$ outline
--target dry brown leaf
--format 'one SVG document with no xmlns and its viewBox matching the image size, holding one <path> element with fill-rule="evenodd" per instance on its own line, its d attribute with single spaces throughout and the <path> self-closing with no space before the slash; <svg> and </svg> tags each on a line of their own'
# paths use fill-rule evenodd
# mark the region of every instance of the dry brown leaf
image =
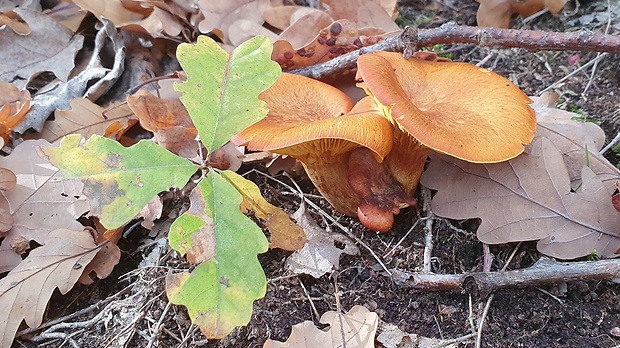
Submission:
<svg viewBox="0 0 620 348">
<path fill-rule="evenodd" d="M 0 135 L 6 143 L 14 128 L 21 123 L 28 112 L 29 112 L 31 103 L 31 94 L 26 90 L 20 90 L 13 84 L 0 81 Z"/>
<path fill-rule="evenodd" d="M 77 32 L 83 20 L 88 14 L 88 12 L 81 9 L 80 7 L 73 3 L 64 2 L 60 2 L 50 10 L 46 10 L 45 13 L 48 14 L 58 22 L 73 32 Z"/>
<path fill-rule="evenodd" d="M 291 216 L 303 230 L 307 238 L 307 242 L 303 249 L 294 252 L 286 261 L 286 266 L 295 273 L 299 274 L 303 273 L 318 278 L 339 268 L 339 258 L 342 253 L 353 255 L 359 254 L 359 250 L 352 241 L 343 235 L 338 233 L 331 233 L 321 228 L 308 213 L 305 204 L 302 204 L 298 210 Z M 345 247 L 341 249 L 335 246 L 335 242 L 342 243 Z"/>
<path fill-rule="evenodd" d="M 9 13 L 0 14 L 0 26 L 6 25 L 12 29 L 16 34 L 23 35 L 27 35 L 31 33 L 31 29 L 27 24 L 20 21 L 17 16 L 14 12 L 7 12 Z"/>
<path fill-rule="evenodd" d="M 332 23 L 329 27 L 322 29 L 318 35 L 308 44 L 303 47 L 294 48 L 290 42 L 281 40 L 274 42 L 274 46 L 272 54 L 272 60 L 278 62 L 283 69 L 293 69 L 308 66 L 327 61 L 362 47 L 378 43 L 384 39 L 384 31 L 374 28 L 366 28 L 358 29 L 357 25 L 353 21 L 347 20 L 340 20 Z"/>
<path fill-rule="evenodd" d="M 73 230 L 82 230 L 83 226 L 76 219 L 89 210 L 89 203 L 82 193 L 83 183 L 78 179 L 64 179 L 58 170 L 47 161 L 39 157 L 35 149 L 39 146 L 50 146 L 46 140 L 28 140 L 17 146 L 10 156 L 0 158 L 0 166 L 10 170 L 17 176 L 17 184 L 15 188 L 7 192 L 0 191 L 0 209 L 4 209 L 12 214 L 14 221 L 13 227 L 6 235 L 0 248 L 0 264 L 5 266 L 0 272 L 11 270 L 16 264 L 10 264 L 9 260 L 16 261 L 15 254 L 8 246 L 16 239 L 23 238 L 43 244 L 50 232 L 60 228 L 65 228 Z"/>
<path fill-rule="evenodd" d="M 110 108 L 105 117 L 103 115 L 105 109 L 85 98 L 75 98 L 70 101 L 71 110 L 57 110 L 53 121 L 46 122 L 41 133 L 41 138 L 45 139 L 51 142 L 57 141 L 64 136 L 71 134 L 80 134 L 87 138 L 93 135 L 102 135 L 108 137 L 122 133 L 134 124 L 130 121 L 137 119 L 129 107 L 125 104 Z"/>
<path fill-rule="evenodd" d="M 294 14 L 301 14 L 305 15 L 311 12 L 319 12 L 324 13 L 324 11 L 307 7 L 299 6 L 280 6 L 268 9 L 263 13 L 263 17 L 265 21 L 270 25 L 280 30 L 284 30 L 294 23 L 294 20 L 292 20 Z M 295 19 L 298 19 L 302 16 L 299 16 Z"/>
<path fill-rule="evenodd" d="M 380 4 L 372 0 L 339 0 L 330 2 L 329 10 L 326 12 L 336 20 L 347 19 L 354 21 L 359 28 L 377 28 L 387 32 L 397 31 L 401 28 L 393 21 L 392 16 L 393 12 L 386 12 Z"/>
<path fill-rule="evenodd" d="M 603 156 L 599 152 L 605 141 L 605 133 L 599 126 L 591 122 L 578 122 L 572 119 L 578 115 L 571 112 L 560 110 L 553 107 L 558 97 L 553 94 L 545 94 L 541 97 L 531 97 L 536 102 L 530 105 L 535 109 L 538 123 L 537 136 L 549 138 L 562 154 L 571 180 L 571 186 L 576 191 L 581 184 L 581 169 L 587 164 L 607 187 L 610 194 L 615 190 L 615 182 L 620 175 L 620 171 Z"/>
<path fill-rule="evenodd" d="M 14 83 L 19 87 L 23 87 L 32 75 L 45 71 L 52 71 L 61 81 L 67 81 L 68 76 L 74 66 L 74 57 L 77 51 L 82 48 L 83 39 L 82 35 L 76 35 L 50 17 L 41 13 L 21 8 L 13 10 L 31 27 L 32 31 L 28 36 L 22 36 L 15 33 L 9 28 L 0 29 L 0 58 L 3 62 L 0 72 L 0 80 L 7 81 L 18 80 Z"/>
<path fill-rule="evenodd" d="M 577 192 L 571 192 L 570 179 L 562 154 L 548 138 L 538 136 L 527 153 L 507 162 L 483 165 L 464 162 L 447 156 L 433 155 L 429 166 L 420 183 L 438 191 L 432 202 L 432 210 L 439 216 L 456 219 L 481 218 L 482 222 L 477 232 L 478 238 L 485 243 L 494 244 L 531 240 L 539 240 L 537 247 L 540 252 L 557 258 L 570 259 L 589 255 L 594 252 L 603 257 L 616 257 L 620 247 L 620 216 L 611 203 L 611 195 L 600 180 L 590 168 L 583 166 L 581 174 L 582 185 Z"/>
<path fill-rule="evenodd" d="M 239 19 L 232 24 L 229 28 L 228 33 L 228 38 L 230 42 L 233 46 L 237 46 L 246 41 L 256 36 L 261 35 L 265 36 L 273 42 L 277 40 L 277 35 L 268 29 L 257 23 L 253 21 L 245 19 Z"/>
<path fill-rule="evenodd" d="M 100 249 L 95 243 L 90 233 L 86 231 L 78 231 L 63 229 L 57 229 L 48 234 L 46 239 L 41 241 L 43 245 L 32 251 L 27 258 L 23 261 L 4 278 L 0 280 L 0 334 L 0 347 L 11 347 L 16 332 L 23 319 L 29 327 L 37 327 L 41 325 L 49 299 L 56 288 L 64 295 L 71 289 Z"/>
<path fill-rule="evenodd" d="M 481 4 L 477 13 L 477 18 L 478 26 L 486 27 L 509 28 L 510 22 L 510 18 L 514 12 L 524 17 L 531 16 L 547 7 L 551 13 L 556 14 L 560 12 L 568 0 L 475 0 Z"/>
<path fill-rule="evenodd" d="M 187 128 L 179 126 L 159 130 L 154 134 L 154 141 L 161 146 L 173 153 L 181 157 L 193 160 L 199 159 L 199 144 L 196 139 L 198 135 L 198 132 L 196 128 Z"/>
<path fill-rule="evenodd" d="M 152 230 L 154 226 L 154 221 L 160 218 L 163 210 L 163 204 L 161 199 L 158 194 L 150 200 L 147 204 L 138 214 L 135 218 L 143 218 L 141 225 L 148 230 Z"/>
<path fill-rule="evenodd" d="M 288 41 L 292 47 L 301 48 L 311 43 L 317 36 L 321 30 L 330 26 L 334 22 L 333 18 L 323 11 L 313 9 L 309 12 L 307 11 L 303 11 L 304 15 L 292 21 L 291 25 L 287 28 L 278 36 L 278 40 Z M 299 13 L 302 11 L 300 10 L 295 13 Z"/>
<path fill-rule="evenodd" d="M 263 348 L 337 348 L 341 347 L 356 348 L 375 348 L 374 341 L 379 319 L 377 314 L 368 310 L 364 307 L 356 305 L 347 313 L 338 313 L 334 311 L 328 311 L 321 316 L 320 323 L 327 324 L 331 327 L 326 330 L 321 330 L 316 327 L 313 322 L 307 321 L 293 326 L 289 337 L 286 342 L 280 342 L 269 339 L 264 344 Z"/>
<path fill-rule="evenodd" d="M 229 30 L 234 22 L 241 19 L 249 20 L 260 25 L 264 24 L 263 13 L 272 6 L 270 0 L 240 0 L 222 1 L 200 0 L 198 5 L 205 18 L 199 24 L 198 29 L 203 33 L 208 33 L 216 29 L 220 30 L 224 37 L 224 43 L 230 44 L 229 34 Z"/>
<path fill-rule="evenodd" d="M 188 128 L 194 128 L 192 121 L 184 105 L 177 99 L 168 100 L 156 97 L 147 90 L 143 88 L 134 94 L 127 97 L 127 103 L 137 117 L 140 121 L 141 126 L 145 129 L 153 132 L 178 126 Z"/>
</svg>

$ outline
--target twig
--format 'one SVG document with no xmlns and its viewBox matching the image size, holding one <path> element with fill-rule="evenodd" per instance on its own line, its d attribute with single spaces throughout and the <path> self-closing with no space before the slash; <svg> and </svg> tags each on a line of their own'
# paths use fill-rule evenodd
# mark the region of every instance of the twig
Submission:
<svg viewBox="0 0 620 348">
<path fill-rule="evenodd" d="M 317 310 L 311 297 L 305 287 L 302 281 L 298 277 L 298 281 L 304 293 L 308 299 L 309 302 L 313 311 L 313 313 L 316 317 L 317 322 L 318 321 L 320 317 L 318 310 Z"/>
<path fill-rule="evenodd" d="M 388 38 L 377 44 L 359 49 L 331 60 L 327 62 L 293 70 L 290 72 L 297 74 L 318 79 L 354 68 L 358 57 L 362 54 L 378 50 L 400 52 L 425 47 L 430 47 L 436 44 L 453 44 L 460 43 L 473 44 L 483 47 L 518 47 L 533 51 L 549 50 L 558 51 L 580 51 L 620 53 L 620 37 L 611 35 L 597 34 L 590 31 L 566 32 L 548 32 L 540 31 L 459 26 L 452 22 L 448 22 L 437 28 L 427 29 L 408 28 L 400 35 Z"/>
<path fill-rule="evenodd" d="M 334 291 L 337 311 L 339 323 L 340 325 L 340 332 L 342 340 L 342 348 L 346 348 L 347 346 L 346 339 L 346 335 L 345 335 L 343 322 L 342 315 L 342 309 L 338 292 L 338 286 L 337 279 L 338 273 L 339 272 L 335 271 L 332 276 L 333 276 L 334 284 Z"/>
<path fill-rule="evenodd" d="M 475 347 L 480 348 L 481 345 L 482 333 L 484 325 L 484 321 L 494 297 L 495 293 L 493 293 L 488 298 L 478 325 L 478 330 L 476 338 L 476 343 Z M 514 257 L 517 251 L 523 242 L 519 242 L 516 246 L 504 265 L 501 270 L 501 273 L 505 271 Z M 488 248 L 488 244 L 484 244 L 487 248 Z"/>
<path fill-rule="evenodd" d="M 431 261 L 433 246 L 433 213 L 430 206 L 431 198 L 431 194 L 429 189 L 425 187 L 422 187 L 423 210 L 424 210 L 428 218 L 424 227 L 425 233 L 425 244 L 423 256 L 423 272 L 427 273 L 431 273 Z"/>
<path fill-rule="evenodd" d="M 541 258 L 533 266 L 524 269 L 501 272 L 478 272 L 467 274 L 406 274 L 407 279 L 398 283 L 404 286 L 427 291 L 446 290 L 464 290 L 465 292 L 485 296 L 492 292 L 502 289 L 511 288 L 518 288 L 575 281 L 608 280 L 618 280 L 620 272 L 620 260 L 616 259 L 592 261 L 572 262 L 559 262 L 546 258 Z"/>
<path fill-rule="evenodd" d="M 171 306 L 171 302 L 168 302 L 155 326 L 153 327 L 153 331 L 151 337 L 149 338 L 147 348 L 151 348 L 159 334 L 159 328 L 160 328 L 167 313 Z"/>
<path fill-rule="evenodd" d="M 540 95 L 545 92 L 548 91 L 557 85 L 568 79 L 582 70 L 586 68 L 595 63 L 603 58 L 609 54 L 607 53 L 603 53 L 598 56 L 592 60 L 580 67 L 575 70 L 561 79 L 555 82 L 544 89 L 536 93 Z"/>
</svg>

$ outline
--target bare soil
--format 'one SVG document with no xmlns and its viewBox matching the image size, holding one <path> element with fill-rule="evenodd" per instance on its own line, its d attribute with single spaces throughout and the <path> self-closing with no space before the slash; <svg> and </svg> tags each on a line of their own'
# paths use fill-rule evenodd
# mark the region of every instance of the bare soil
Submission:
<svg viewBox="0 0 620 348">
<path fill-rule="evenodd" d="M 88 320 L 108 306 L 106 315 L 95 323 L 72 329 L 74 341 L 80 346 L 114 346 L 130 333 L 127 347 L 171 347 L 194 346 L 217 347 L 261 347 L 267 338 L 285 341 L 293 325 L 309 319 L 322 328 L 316 315 L 331 310 L 347 311 L 355 305 L 362 305 L 377 313 L 383 322 L 396 325 L 403 331 L 429 337 L 452 339 L 472 333 L 470 318 L 476 323 L 488 298 L 472 298 L 463 292 L 433 292 L 415 291 L 398 285 L 385 275 L 375 258 L 362 246 L 360 255 L 342 257 L 339 271 L 319 279 L 303 276 L 292 276 L 283 265 L 288 253 L 274 250 L 259 256 L 268 280 L 267 297 L 255 303 L 253 316 L 248 326 L 239 328 L 221 341 L 206 341 L 198 330 L 192 329 L 184 309 L 167 305 L 163 284 L 168 267 L 189 267 L 164 249 L 157 256 L 162 266 L 139 267 L 140 260 L 154 248 L 139 248 L 145 240 L 155 240 L 166 237 L 164 229 L 159 235 L 148 237 L 134 231 L 121 245 L 124 255 L 113 276 L 88 287 L 80 287 L 65 296 L 55 295 L 48 314 L 50 320 L 70 314 L 94 304 L 99 304 L 66 323 Z M 552 285 L 496 292 L 483 325 L 482 347 L 611 347 L 620 345 L 620 337 L 614 335 L 620 325 L 620 284 L 604 281 Z M 567 52 L 530 52 L 520 49 L 498 49 L 459 45 L 442 47 L 452 52 L 452 60 L 479 63 L 511 79 L 529 95 L 536 95 L 582 65 L 595 58 L 598 54 Z M 620 129 L 620 59 L 611 54 L 599 61 L 595 71 L 585 69 L 552 88 L 560 97 L 559 107 L 582 114 L 585 118 L 600 123 L 611 140 Z M 388 268 L 395 268 L 418 273 L 422 268 L 424 237 L 420 226 L 408 235 L 392 254 L 388 254 L 412 226 L 419 212 L 413 208 L 400 214 L 392 231 L 386 234 L 375 234 L 365 229 L 356 220 L 341 216 L 319 199 L 314 199 L 328 213 L 336 218 L 374 251 Z M 482 245 L 475 236 L 476 221 L 452 222 L 460 230 L 451 229 L 444 221 L 435 223 L 432 270 L 437 273 L 462 273 L 482 270 Z M 475 25 L 478 4 L 472 1 L 400 1 L 401 23 L 433 28 L 449 21 L 464 25 Z M 562 13 L 555 16 L 547 13 L 525 24 L 521 19 L 513 19 L 512 28 L 558 31 L 591 30 L 604 33 L 607 22 L 582 23 L 578 21 L 584 15 L 607 10 L 607 0 L 569 2 Z M 254 176 L 261 189 L 272 202 L 290 212 L 294 211 L 299 203 L 293 196 L 285 194 L 289 189 L 261 176 Z M 523 243 L 507 269 L 527 268 L 541 257 L 533 243 Z M 491 270 L 501 270 L 516 244 L 491 246 L 494 258 Z M 304 191 L 311 194 L 313 189 L 309 182 L 297 178 Z M 473 338 L 459 343 L 457 347 L 474 347 Z M 52 347 L 63 345 L 63 340 L 44 340 Z M 335 229 L 317 215 L 317 221 L 329 228 Z M 151 331 L 152 327 L 159 327 L 157 341 Z M 37 346 L 24 340 L 21 346 Z M 280 180 L 291 184 L 286 177 L 276 176 Z M 612 34 L 619 34 L 613 26 L 608 30 Z M 609 158 L 617 164 L 618 160 L 613 153 Z M 132 316 L 132 308 L 137 310 L 139 317 Z M 341 303 L 338 309 L 336 295 Z"/>
</svg>

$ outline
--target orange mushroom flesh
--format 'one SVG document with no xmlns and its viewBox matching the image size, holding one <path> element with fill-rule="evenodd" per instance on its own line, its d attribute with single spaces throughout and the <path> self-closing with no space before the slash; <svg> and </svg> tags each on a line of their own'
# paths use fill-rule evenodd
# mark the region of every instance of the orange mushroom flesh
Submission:
<svg viewBox="0 0 620 348">
<path fill-rule="evenodd" d="M 340 212 L 350 216 L 357 216 L 359 204 L 371 205 L 375 204 L 380 212 L 361 220 L 369 229 L 384 230 L 389 229 L 395 206 L 403 206 L 402 199 L 388 205 L 380 193 L 375 194 L 371 188 L 369 195 L 365 186 L 372 187 L 373 175 L 359 176 L 354 183 L 354 190 L 349 183 L 350 166 L 357 171 L 363 164 L 351 163 L 351 154 L 357 149 L 363 149 L 365 163 L 377 166 L 392 148 L 392 126 L 384 117 L 370 98 L 353 106 L 351 99 L 336 88 L 315 80 L 300 76 L 283 73 L 273 86 L 261 94 L 259 98 L 267 103 L 270 110 L 266 117 L 235 136 L 232 141 L 239 145 L 247 145 L 249 150 L 268 151 L 293 157 L 301 162 L 311 180 L 323 196 Z M 378 183 L 373 186 L 383 186 Z"/>
<path fill-rule="evenodd" d="M 528 105 L 532 102 L 521 90 L 508 80 L 488 70 L 465 63 L 429 61 L 415 58 L 405 59 L 401 54 L 378 51 L 372 54 L 362 55 L 358 60 L 358 85 L 374 98 L 386 117 L 398 130 L 394 131 L 394 148 L 384 161 L 392 174 L 404 187 L 408 194 L 417 186 L 428 153 L 431 149 L 473 163 L 493 163 L 511 159 L 524 152 L 524 145 L 532 141 L 536 125 L 534 110 Z"/>
</svg>

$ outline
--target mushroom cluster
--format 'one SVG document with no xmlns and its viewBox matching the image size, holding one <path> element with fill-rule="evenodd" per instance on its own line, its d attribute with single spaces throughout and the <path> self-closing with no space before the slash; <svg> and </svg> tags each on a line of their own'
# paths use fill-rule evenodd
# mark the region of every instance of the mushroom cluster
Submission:
<svg viewBox="0 0 620 348">
<path fill-rule="evenodd" d="M 341 213 L 358 217 L 365 226 L 375 231 L 386 232 L 392 227 L 395 215 L 403 208 L 415 204 L 414 195 L 428 155 L 431 150 L 450 155 L 469 162 L 482 163 L 500 162 L 516 157 L 524 151 L 524 145 L 532 141 L 535 129 L 535 111 L 527 105 L 533 102 L 517 87 L 508 80 L 488 70 L 465 63 L 446 62 L 425 54 L 406 59 L 401 54 L 379 51 L 363 55 L 358 60 L 357 82 L 369 95 L 356 104 L 343 92 L 327 84 L 305 77 L 283 73 L 273 86 L 258 97 L 267 103 L 270 110 L 266 117 L 243 131 L 232 139 L 237 145 L 247 145 L 249 150 L 268 151 L 293 157 L 300 161 L 320 193 Z"/>
</svg>

